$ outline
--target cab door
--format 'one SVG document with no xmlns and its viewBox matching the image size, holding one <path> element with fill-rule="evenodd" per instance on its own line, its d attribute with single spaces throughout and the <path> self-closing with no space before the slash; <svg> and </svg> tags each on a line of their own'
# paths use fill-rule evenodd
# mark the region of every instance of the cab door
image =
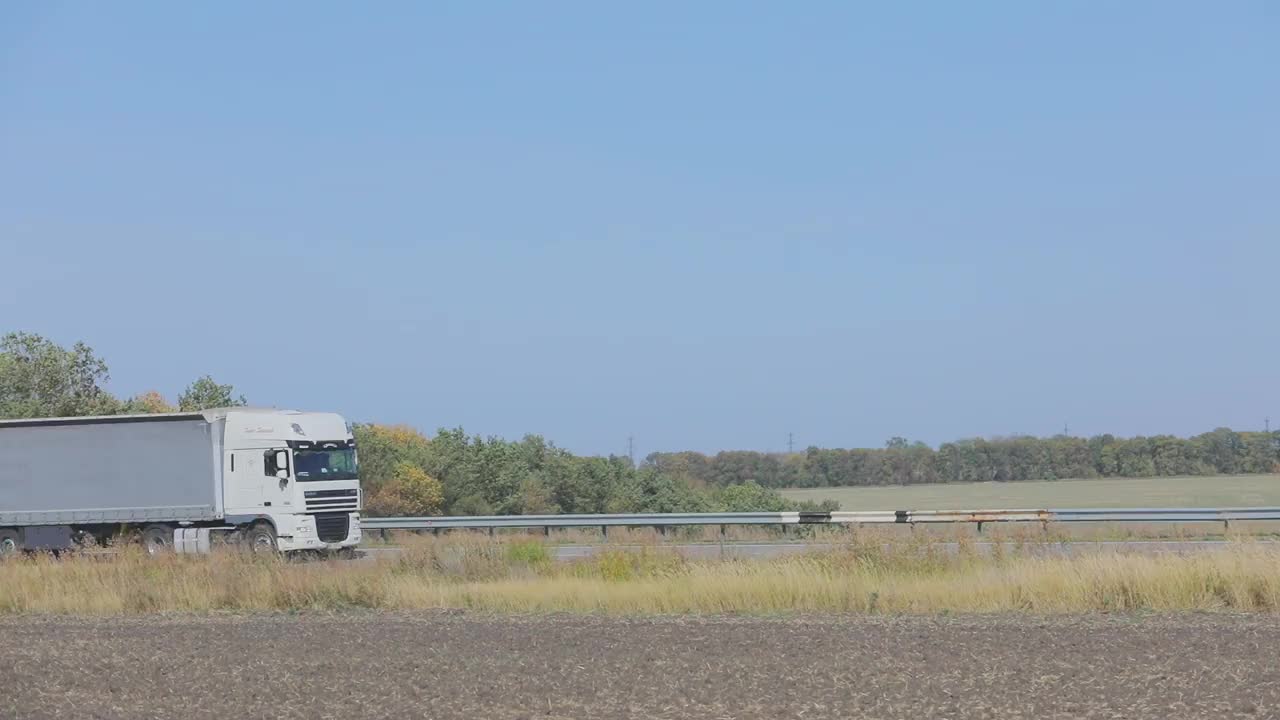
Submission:
<svg viewBox="0 0 1280 720">
<path fill-rule="evenodd" d="M 260 506 L 273 509 L 282 509 L 286 512 L 291 512 L 295 493 L 292 484 L 294 479 L 293 452 L 287 447 L 277 447 L 262 452 L 262 466 Z"/>
<path fill-rule="evenodd" d="M 262 507 L 263 500 L 262 485 L 262 458 L 261 451 L 253 450 L 229 450 L 224 453 L 224 480 L 223 490 L 225 511 L 229 514 L 256 512 Z"/>
</svg>

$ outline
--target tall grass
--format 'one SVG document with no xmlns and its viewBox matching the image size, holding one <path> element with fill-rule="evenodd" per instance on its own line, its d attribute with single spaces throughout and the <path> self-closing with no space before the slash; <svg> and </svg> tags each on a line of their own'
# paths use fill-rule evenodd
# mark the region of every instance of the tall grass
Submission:
<svg viewBox="0 0 1280 720">
<path fill-rule="evenodd" d="M 547 547 L 536 541 L 496 543 L 480 537 L 414 541 L 395 557 L 376 561 L 292 562 L 225 554 L 203 557 L 149 557 L 127 551 L 110 558 L 29 558 L 0 563 L 0 614 L 35 613 L 113 615 L 177 612 L 456 608 L 497 612 L 584 612 L 620 614 L 847 612 L 868 613 L 1010 612 L 1057 613 L 1148 610 L 1225 610 L 1274 612 L 1280 610 L 1280 551 L 1244 541 L 1223 550 L 1191 555 L 1137 555 L 1103 552 L 1067 557 L 1047 555 L 1028 545 L 1009 543 L 996 552 L 979 553 L 966 541 L 947 549 L 928 539 L 894 545 L 854 541 L 820 553 L 766 561 L 692 561 L 664 548 L 605 549 L 590 559 L 571 563 L 554 563 Z"/>
</svg>

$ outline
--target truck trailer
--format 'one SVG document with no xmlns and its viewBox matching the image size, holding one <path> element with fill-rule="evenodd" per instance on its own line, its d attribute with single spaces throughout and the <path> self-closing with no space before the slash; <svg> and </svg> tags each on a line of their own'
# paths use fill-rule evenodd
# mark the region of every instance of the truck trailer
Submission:
<svg viewBox="0 0 1280 720">
<path fill-rule="evenodd" d="M 125 537 L 139 540 L 148 552 L 206 553 L 216 545 L 233 545 L 257 552 L 342 551 L 359 545 L 361 499 L 356 448 L 350 425 L 338 414 L 240 408 L 229 408 L 190 413 L 8 420 L 0 422 L 0 557 L 30 550 L 64 550 Z"/>
</svg>

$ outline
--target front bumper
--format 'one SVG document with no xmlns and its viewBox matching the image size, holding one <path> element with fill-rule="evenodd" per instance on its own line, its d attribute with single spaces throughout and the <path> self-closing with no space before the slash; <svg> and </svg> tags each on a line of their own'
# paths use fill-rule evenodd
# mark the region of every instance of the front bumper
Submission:
<svg viewBox="0 0 1280 720">
<path fill-rule="evenodd" d="M 350 513 L 347 537 L 343 541 L 327 542 L 320 539 L 317 533 L 314 515 L 306 515 L 294 516 L 295 522 L 288 534 L 282 528 L 278 537 L 278 549 L 283 552 L 302 550 L 335 550 L 357 546 L 362 541 L 362 533 L 358 513 Z"/>
</svg>

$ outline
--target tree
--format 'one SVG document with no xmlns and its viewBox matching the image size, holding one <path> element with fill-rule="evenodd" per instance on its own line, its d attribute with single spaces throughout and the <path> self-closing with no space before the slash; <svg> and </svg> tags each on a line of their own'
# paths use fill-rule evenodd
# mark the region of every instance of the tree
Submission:
<svg viewBox="0 0 1280 720">
<path fill-rule="evenodd" d="M 415 429 L 404 425 L 377 425 L 360 423 L 353 427 L 359 459 L 359 470 L 362 483 L 369 493 L 393 482 L 404 465 L 416 466 L 429 475 L 434 475 L 427 464 L 429 460 L 429 440 Z"/>
<path fill-rule="evenodd" d="M 749 482 L 742 484 L 730 485 L 721 490 L 718 496 L 719 503 L 725 512 L 782 512 L 792 509 L 792 504 L 783 497 L 779 492 L 762 486 L 754 482 Z"/>
<path fill-rule="evenodd" d="M 551 492 L 539 477 L 532 476 L 527 478 L 521 483 L 520 492 L 520 514 L 529 515 L 556 514 L 560 512 L 560 508 L 553 502 Z"/>
<path fill-rule="evenodd" d="M 627 481 L 609 501 L 607 511 L 620 513 L 681 512 L 707 512 L 712 510 L 711 502 L 707 494 L 694 489 L 686 483 L 667 475 L 663 475 L 653 468 L 642 468 L 629 474 Z"/>
<path fill-rule="evenodd" d="M 246 401 L 243 395 L 235 398 L 233 385 L 220 385 L 207 375 L 198 379 L 190 385 L 186 389 L 179 397 L 178 404 L 180 411 L 191 412 L 215 408 L 245 406 Z"/>
<path fill-rule="evenodd" d="M 154 414 L 175 412 L 176 408 L 168 403 L 164 397 L 157 391 L 149 391 L 128 399 L 121 406 L 120 412 L 124 414 Z"/>
<path fill-rule="evenodd" d="M 1239 434 L 1227 428 L 1218 428 L 1213 431 L 1197 436 L 1194 440 L 1202 450 L 1205 460 L 1218 472 L 1226 474 L 1233 474 L 1240 471 L 1244 453 L 1244 445 Z"/>
<path fill-rule="evenodd" d="M 396 466 L 394 474 L 391 480 L 378 488 L 367 498 L 366 507 L 372 515 L 434 516 L 443 513 L 444 493 L 441 483 L 417 466 L 407 463 L 401 463 Z"/>
<path fill-rule="evenodd" d="M 0 417 L 21 418 L 114 414 L 120 404 L 102 386 L 110 379 L 105 361 L 97 357 L 89 346 L 79 341 L 69 350 L 39 335 L 21 332 L 6 334 L 0 341 Z"/>
</svg>

